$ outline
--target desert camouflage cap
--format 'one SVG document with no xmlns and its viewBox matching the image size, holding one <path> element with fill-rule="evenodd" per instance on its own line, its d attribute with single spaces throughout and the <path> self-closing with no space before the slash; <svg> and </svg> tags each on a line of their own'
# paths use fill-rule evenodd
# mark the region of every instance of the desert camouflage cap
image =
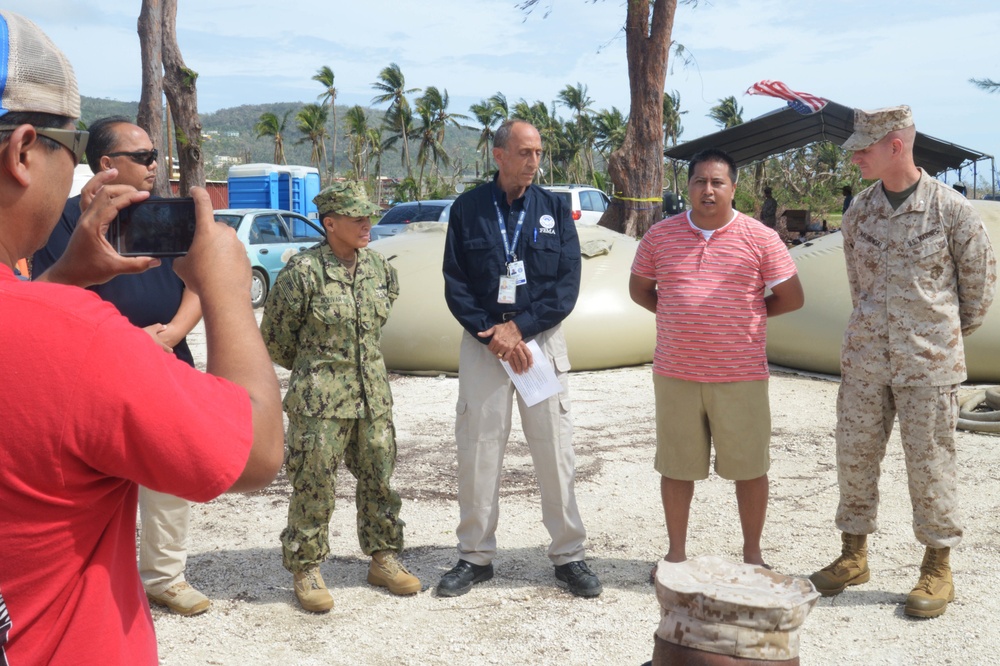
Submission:
<svg viewBox="0 0 1000 666">
<path fill-rule="evenodd" d="M 369 200 L 363 184 L 357 181 L 347 180 L 331 184 L 314 197 L 313 201 L 321 215 L 330 213 L 352 217 L 366 217 L 379 212 L 381 208 Z"/>
<path fill-rule="evenodd" d="M 703 651 L 749 659 L 782 661 L 797 658 L 799 651 L 799 629 L 819 597 L 809 580 L 782 575 L 758 566 L 736 563 L 713 556 L 700 556 L 681 563 L 660 562 L 656 574 L 656 594 L 661 606 L 661 619 L 656 635 L 668 642 Z"/>
<path fill-rule="evenodd" d="M 902 105 L 869 111 L 854 109 L 854 117 L 853 134 L 842 144 L 843 149 L 853 151 L 862 150 L 874 144 L 891 132 L 914 125 L 910 106 Z"/>
</svg>

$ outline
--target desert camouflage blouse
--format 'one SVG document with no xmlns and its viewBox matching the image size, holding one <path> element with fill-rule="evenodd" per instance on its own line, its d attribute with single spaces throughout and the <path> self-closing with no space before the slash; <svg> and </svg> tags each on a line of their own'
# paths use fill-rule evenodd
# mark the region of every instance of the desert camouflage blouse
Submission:
<svg viewBox="0 0 1000 666">
<path fill-rule="evenodd" d="M 853 305 L 841 352 L 842 372 L 865 380 L 900 386 L 936 386 L 959 383 L 967 377 L 962 337 L 980 326 L 994 297 L 996 286 L 996 262 L 986 230 L 977 212 L 962 195 L 923 172 L 915 192 L 894 212 L 879 182 L 858 195 L 842 219 L 843 241 Z"/>
</svg>

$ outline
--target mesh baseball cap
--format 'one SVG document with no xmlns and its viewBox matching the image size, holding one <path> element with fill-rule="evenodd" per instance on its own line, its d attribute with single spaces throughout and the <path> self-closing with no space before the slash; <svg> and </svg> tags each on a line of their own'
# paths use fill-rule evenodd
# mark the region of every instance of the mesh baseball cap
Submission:
<svg viewBox="0 0 1000 666">
<path fill-rule="evenodd" d="M 0 10 L 0 123 L 3 116 L 10 112 L 45 113 L 78 119 L 81 114 L 78 87 L 72 67 L 65 56 L 36 24 L 20 15 L 6 10 Z"/>
</svg>

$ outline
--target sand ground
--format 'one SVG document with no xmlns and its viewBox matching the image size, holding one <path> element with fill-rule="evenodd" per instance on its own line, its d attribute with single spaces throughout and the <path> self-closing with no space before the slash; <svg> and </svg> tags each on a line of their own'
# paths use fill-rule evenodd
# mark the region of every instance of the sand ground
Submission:
<svg viewBox="0 0 1000 666">
<path fill-rule="evenodd" d="M 153 608 L 162 664 L 170 666 L 259 664 L 334 665 L 572 664 L 637 666 L 650 658 L 659 610 L 648 576 L 651 564 L 665 553 L 666 538 L 658 492 L 659 478 L 652 466 L 654 439 L 651 369 L 647 366 L 570 375 L 578 472 L 576 492 L 588 533 L 588 561 L 602 580 L 605 592 L 596 600 L 578 599 L 555 586 L 530 458 L 517 422 L 505 458 L 495 578 L 457 599 L 436 598 L 432 588 L 456 559 L 454 530 L 458 516 L 453 426 L 457 378 L 392 376 L 399 455 L 394 482 L 403 499 L 402 516 L 407 524 L 405 561 L 425 586 L 419 594 L 402 599 L 365 584 L 367 563 L 356 540 L 352 476 L 342 469 L 331 533 L 332 558 L 321 568 L 337 604 L 332 612 L 318 616 L 300 610 L 291 591 L 291 576 L 281 566 L 278 535 L 284 525 L 289 486 L 283 474 L 266 490 L 249 495 L 228 495 L 193 509 L 187 579 L 213 599 L 213 608 L 204 615 L 186 619 Z M 961 500 L 967 535 L 952 557 L 958 596 L 945 615 L 932 621 L 907 618 L 901 610 L 905 596 L 916 581 L 923 550 L 914 538 L 898 431 L 893 435 L 883 468 L 880 527 L 870 540 L 871 581 L 832 599 L 821 599 L 804 626 L 801 639 L 802 664 L 999 664 L 1000 512 L 1000 437 L 962 432 L 958 434 Z M 774 369 L 770 386 L 773 417 L 771 499 L 764 537 L 765 557 L 780 572 L 803 577 L 830 562 L 840 549 L 833 518 L 837 500 L 834 453 L 836 382 Z M 687 552 L 740 559 L 740 536 L 732 484 L 715 476 L 696 485 Z M 204 339 L 199 326 L 192 338 L 197 359 L 204 363 Z"/>
</svg>

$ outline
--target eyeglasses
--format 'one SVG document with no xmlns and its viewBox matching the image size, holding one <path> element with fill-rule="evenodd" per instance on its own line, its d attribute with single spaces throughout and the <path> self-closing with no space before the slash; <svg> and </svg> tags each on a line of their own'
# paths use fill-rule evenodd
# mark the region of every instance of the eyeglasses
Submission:
<svg viewBox="0 0 1000 666">
<path fill-rule="evenodd" d="M 158 150 L 154 148 L 150 150 L 146 150 L 127 152 L 114 152 L 106 154 L 107 157 L 126 157 L 137 164 L 149 167 L 158 157 Z"/>
<path fill-rule="evenodd" d="M 84 130 L 76 130 L 52 128 L 43 128 L 35 127 L 35 133 L 51 140 L 64 147 L 72 153 L 77 165 L 83 158 L 89 137 L 89 132 Z M 14 131 L 19 126 L 12 126 L 4 125 L 0 127 L 0 131 Z"/>
</svg>

